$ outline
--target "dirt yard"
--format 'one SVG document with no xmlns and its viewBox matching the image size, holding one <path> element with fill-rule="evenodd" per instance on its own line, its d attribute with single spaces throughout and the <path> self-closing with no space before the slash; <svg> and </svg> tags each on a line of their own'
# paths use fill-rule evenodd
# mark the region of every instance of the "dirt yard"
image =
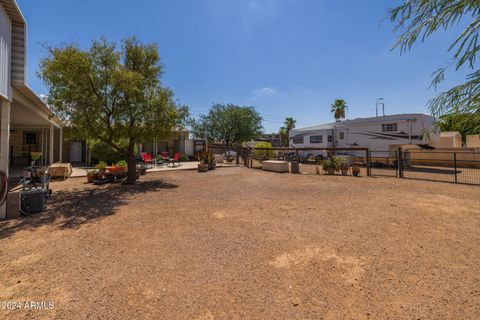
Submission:
<svg viewBox="0 0 480 320">
<path fill-rule="evenodd" d="M 136 186 L 111 185 L 99 187 L 85 184 L 83 178 L 53 183 L 54 195 L 49 212 L 15 221 L 0 222 L 0 318 L 15 319 L 350 319 L 480 319 L 480 187 L 388 178 L 380 178 L 277 174 L 242 168 L 222 168 L 205 174 L 189 171 L 155 173 L 144 176 Z M 24 301 L 44 302 L 44 309 L 24 310 Z M 21 310 L 11 310 L 12 302 L 20 302 Z"/>
</svg>

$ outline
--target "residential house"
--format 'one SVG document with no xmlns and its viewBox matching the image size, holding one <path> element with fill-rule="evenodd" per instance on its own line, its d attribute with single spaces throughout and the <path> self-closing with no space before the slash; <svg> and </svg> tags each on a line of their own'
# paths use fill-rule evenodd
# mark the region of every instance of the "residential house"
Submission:
<svg viewBox="0 0 480 320">
<path fill-rule="evenodd" d="M 41 163 L 48 164 L 60 161 L 62 157 L 63 126 L 61 122 L 48 107 L 28 86 L 26 73 L 27 49 L 26 43 L 27 25 L 24 17 L 15 0 L 0 0 L 0 170 L 4 171 L 10 177 L 20 171 L 15 169 L 24 167 L 29 164 L 32 152 L 36 151 L 42 153 Z M 5 204 L 0 210 L 0 219 L 5 216 Z"/>
</svg>

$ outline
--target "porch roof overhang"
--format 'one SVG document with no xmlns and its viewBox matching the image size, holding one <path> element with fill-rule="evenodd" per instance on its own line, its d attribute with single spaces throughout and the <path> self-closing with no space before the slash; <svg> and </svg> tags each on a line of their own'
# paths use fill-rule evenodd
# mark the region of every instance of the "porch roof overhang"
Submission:
<svg viewBox="0 0 480 320">
<path fill-rule="evenodd" d="M 11 128 L 48 128 L 52 125 L 58 128 L 64 128 L 64 125 L 61 120 L 57 118 L 50 108 L 27 86 L 23 85 L 13 87 L 13 101 L 10 118 L 10 124 Z"/>
<path fill-rule="evenodd" d="M 0 4 L 4 5 L 5 10 L 8 14 L 12 20 L 14 22 L 22 25 L 26 25 L 26 21 L 21 11 L 16 2 L 17 1 L 11 0 L 0 0 Z"/>
</svg>

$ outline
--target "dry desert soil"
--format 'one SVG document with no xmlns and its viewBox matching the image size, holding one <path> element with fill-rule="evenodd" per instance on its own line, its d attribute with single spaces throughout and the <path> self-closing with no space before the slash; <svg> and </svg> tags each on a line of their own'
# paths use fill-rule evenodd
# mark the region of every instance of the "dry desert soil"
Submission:
<svg viewBox="0 0 480 320">
<path fill-rule="evenodd" d="M 147 174 L 134 187 L 118 184 L 93 186 L 78 178 L 52 184 L 54 193 L 47 213 L 0 223 L 0 319 L 354 319 L 480 319 L 480 187 L 388 178 L 381 178 L 278 174 L 243 168 L 221 168 L 211 172 L 179 171 Z M 53 308 L 42 308 L 10 310 L 13 302 L 53 302 Z"/>
</svg>

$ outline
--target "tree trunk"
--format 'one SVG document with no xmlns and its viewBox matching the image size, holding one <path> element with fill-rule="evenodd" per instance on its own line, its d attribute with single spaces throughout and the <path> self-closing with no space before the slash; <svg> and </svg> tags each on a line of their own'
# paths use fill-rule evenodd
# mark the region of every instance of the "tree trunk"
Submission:
<svg viewBox="0 0 480 320">
<path fill-rule="evenodd" d="M 134 143 L 131 138 L 129 143 L 128 150 L 128 157 L 127 162 L 128 166 L 127 179 L 127 184 L 134 184 L 136 181 L 136 161 Z"/>
</svg>

